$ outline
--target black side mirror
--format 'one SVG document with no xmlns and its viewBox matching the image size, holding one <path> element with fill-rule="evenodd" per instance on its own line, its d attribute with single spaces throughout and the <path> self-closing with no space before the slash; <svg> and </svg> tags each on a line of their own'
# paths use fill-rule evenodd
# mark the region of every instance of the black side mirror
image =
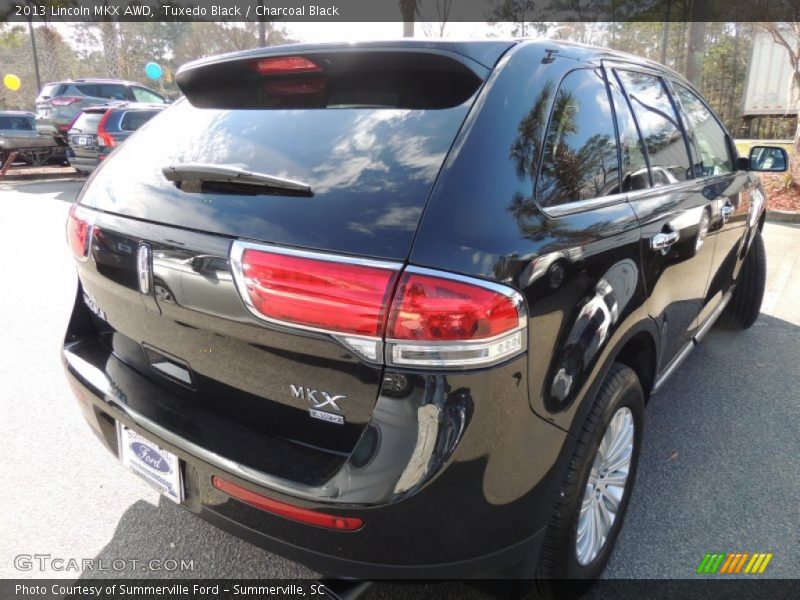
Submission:
<svg viewBox="0 0 800 600">
<path fill-rule="evenodd" d="M 764 172 L 783 172 L 788 170 L 789 162 L 788 153 L 784 148 L 777 146 L 757 146 L 751 147 L 748 159 L 740 159 L 741 167 L 746 170 Z"/>
</svg>

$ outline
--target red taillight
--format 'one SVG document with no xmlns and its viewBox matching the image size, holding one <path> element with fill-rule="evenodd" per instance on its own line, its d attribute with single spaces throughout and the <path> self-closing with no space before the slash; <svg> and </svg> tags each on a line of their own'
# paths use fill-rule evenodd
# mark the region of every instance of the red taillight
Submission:
<svg viewBox="0 0 800 600">
<path fill-rule="evenodd" d="M 315 63 L 305 58 L 296 56 L 294 57 L 277 57 L 260 59 L 253 64 L 253 68 L 259 73 L 263 75 L 294 74 L 302 73 L 321 72 L 322 68 Z"/>
<path fill-rule="evenodd" d="M 68 244 L 75 257 L 80 259 L 84 259 L 88 256 L 89 241 L 91 234 L 91 223 L 81 215 L 79 205 L 73 204 L 70 208 L 67 223 L 67 238 Z"/>
<path fill-rule="evenodd" d="M 97 129 L 97 145 L 104 147 L 112 147 L 116 146 L 116 142 L 112 136 L 108 132 L 105 127 L 112 110 L 107 110 L 103 115 L 98 124 Z"/>
<path fill-rule="evenodd" d="M 363 525 L 362 519 L 353 517 L 343 517 L 314 511 L 271 499 L 253 492 L 242 487 L 214 476 L 212 480 L 214 487 L 239 500 L 262 510 L 296 521 L 321 527 L 343 531 L 354 531 L 360 529 Z"/>
<path fill-rule="evenodd" d="M 54 98 L 50 100 L 51 106 L 66 106 L 76 102 L 82 101 L 80 97 L 61 96 L 61 97 Z"/>
<path fill-rule="evenodd" d="M 248 299 L 260 315 L 279 321 L 341 333 L 376 337 L 382 334 L 387 303 L 397 273 L 393 269 L 310 258 L 245 248 L 241 257 L 241 272 Z"/>
<path fill-rule="evenodd" d="M 59 131 L 66 132 L 68 132 L 83 113 L 82 112 L 78 112 L 68 125 L 64 126 L 65 125 L 59 125 L 58 127 Z"/>
<path fill-rule="evenodd" d="M 519 327 L 519 317 L 516 305 L 508 295 L 483 287 L 460 281 L 415 273 L 405 273 L 402 278 L 392 306 L 387 333 L 388 338 L 400 340 L 438 341 L 473 340 L 491 338 Z"/>
<path fill-rule="evenodd" d="M 246 305 L 258 317 L 283 324 L 309 328 L 328 333 L 365 360 L 393 365 L 444 368 L 463 368 L 493 365 L 525 351 L 527 320 L 524 300 L 518 292 L 504 285 L 412 266 L 402 268 L 400 264 L 337 257 L 304 251 L 279 250 L 236 241 L 232 246 L 231 262 L 237 287 Z"/>
</svg>

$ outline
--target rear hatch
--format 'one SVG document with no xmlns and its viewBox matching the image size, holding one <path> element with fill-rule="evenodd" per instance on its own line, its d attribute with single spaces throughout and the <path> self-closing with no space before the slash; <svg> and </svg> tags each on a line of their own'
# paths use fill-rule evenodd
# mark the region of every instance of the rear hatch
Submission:
<svg viewBox="0 0 800 600">
<path fill-rule="evenodd" d="M 79 265 L 84 291 L 113 329 L 109 339 L 116 356 L 151 379 L 219 418 L 334 456 L 333 467 L 351 452 L 372 415 L 382 379 L 380 361 L 365 360 L 332 338 L 311 328 L 293 328 L 256 319 L 237 290 L 230 257 L 233 241 L 360 258 L 370 264 L 401 263 L 406 259 L 426 201 L 448 151 L 490 69 L 462 53 L 419 45 L 405 49 L 349 46 L 248 53 L 190 65 L 177 76 L 186 97 L 148 122 L 105 161 L 84 189 L 81 204 L 102 211 L 95 226 L 91 260 Z M 241 462 L 289 477 L 323 479 L 330 473 L 280 463 L 256 448 Z M 144 243 L 152 249 L 153 289 L 147 295 L 138 292 L 137 250 Z M 215 178 L 215 170 L 258 174 L 257 184 Z M 508 45 L 476 46 L 490 66 Z M 337 416 L 332 421 L 313 417 L 314 408 Z"/>
<path fill-rule="evenodd" d="M 98 155 L 98 139 L 97 137 L 98 127 L 109 107 L 98 107 L 94 108 L 84 109 L 79 115 L 71 126 L 68 132 L 68 142 L 71 149 L 75 156 L 79 158 L 92 158 L 96 159 Z"/>
</svg>

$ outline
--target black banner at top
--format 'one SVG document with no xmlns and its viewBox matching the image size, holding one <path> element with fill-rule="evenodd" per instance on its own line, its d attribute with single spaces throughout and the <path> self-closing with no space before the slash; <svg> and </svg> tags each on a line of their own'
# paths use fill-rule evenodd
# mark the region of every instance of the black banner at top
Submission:
<svg viewBox="0 0 800 600">
<path fill-rule="evenodd" d="M 93 21 L 228 21 L 345 22 L 406 21 L 399 0 L 0 0 L 0 21 L 88 22 Z M 800 21 L 800 0 L 453 0 L 448 5 L 447 20 L 452 22 L 515 21 L 535 22 L 570 21 L 576 22 L 627 21 L 718 21 Z M 407 8 L 412 7 L 417 15 L 437 14 L 437 8 L 444 0 L 415 0 L 401 3 Z"/>
</svg>

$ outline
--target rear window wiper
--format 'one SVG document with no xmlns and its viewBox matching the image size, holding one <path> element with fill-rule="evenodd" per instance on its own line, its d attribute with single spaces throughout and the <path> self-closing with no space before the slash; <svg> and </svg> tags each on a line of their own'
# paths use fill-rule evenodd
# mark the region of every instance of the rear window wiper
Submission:
<svg viewBox="0 0 800 600">
<path fill-rule="evenodd" d="M 248 171 L 237 167 L 221 165 L 200 163 L 180 163 L 165 167 L 161 170 L 165 177 L 183 191 L 190 192 L 214 192 L 251 195 L 282 195 L 312 197 L 313 193 L 311 187 L 305 183 L 277 176 Z"/>
</svg>

